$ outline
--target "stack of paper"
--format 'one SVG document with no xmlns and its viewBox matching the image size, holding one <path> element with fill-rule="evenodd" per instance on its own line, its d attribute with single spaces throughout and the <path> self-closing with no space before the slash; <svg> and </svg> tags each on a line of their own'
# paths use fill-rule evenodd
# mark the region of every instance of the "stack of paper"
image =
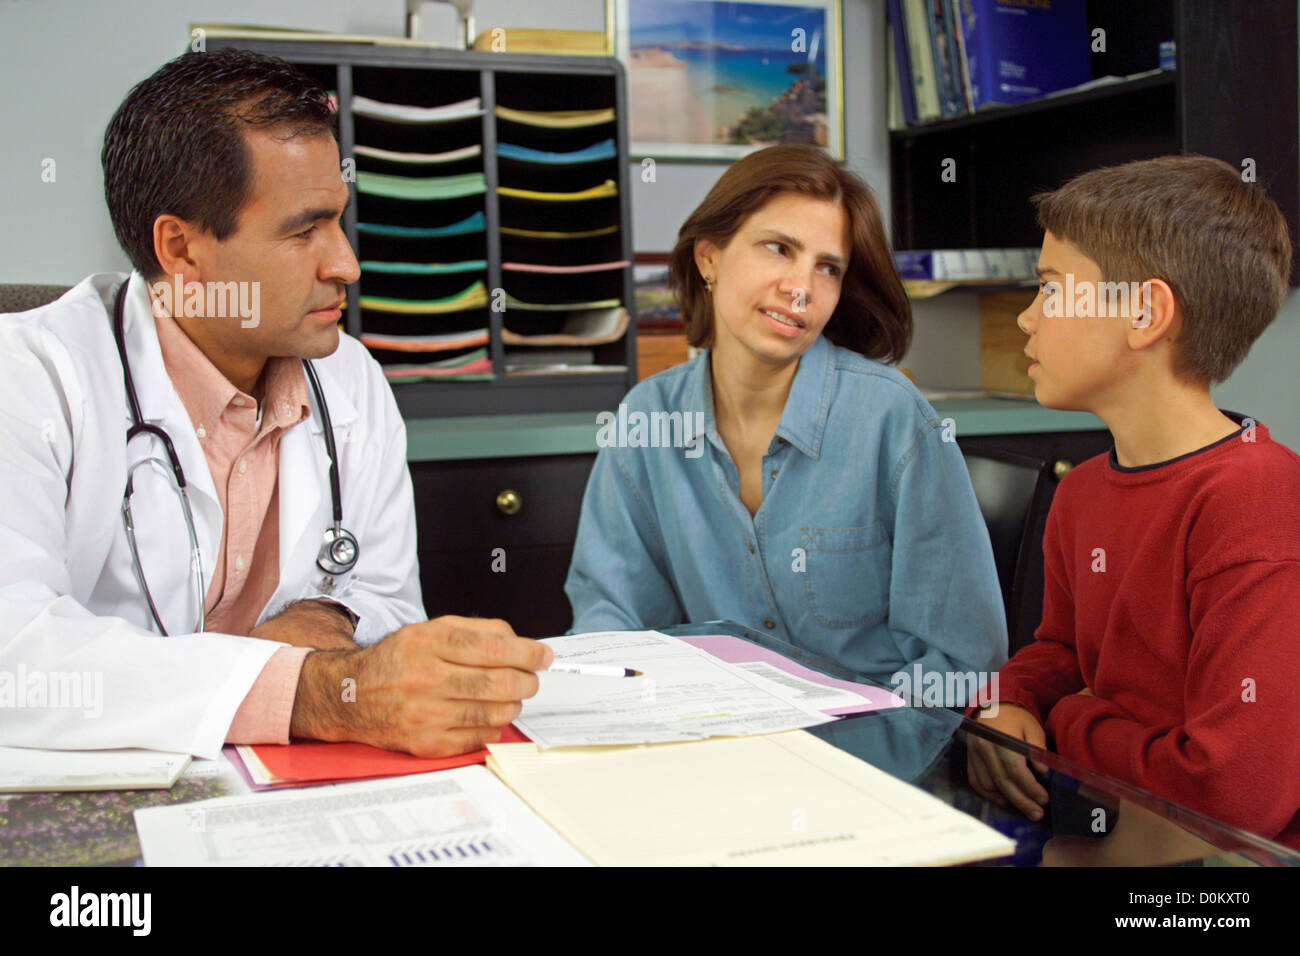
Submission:
<svg viewBox="0 0 1300 956">
<path fill-rule="evenodd" d="M 355 94 L 351 102 L 354 115 L 402 123 L 435 123 L 466 119 L 483 115 L 484 111 L 479 96 L 458 102 L 434 107 L 422 107 L 405 104 L 386 103 Z"/>
<path fill-rule="evenodd" d="M 377 311 L 407 314 L 436 314 L 480 308 L 489 304 L 486 288 L 480 279 L 459 292 L 441 299 L 427 300 L 411 300 L 363 295 L 358 298 L 362 308 Z"/>
<path fill-rule="evenodd" d="M 532 744 L 489 744 L 488 766 L 575 846 L 600 865 L 903 865 L 952 864 L 1013 854 L 1014 843 L 990 828 L 933 797 L 802 731 L 776 735 L 619 749 L 542 751 Z"/>
<path fill-rule="evenodd" d="M 502 341 L 508 345 L 522 345 L 542 347 L 605 344 L 622 338 L 630 322 L 627 309 L 616 307 L 606 309 L 577 311 L 566 316 L 556 332 L 535 334 L 522 334 L 514 332 L 507 328 L 502 328 Z"/>
<path fill-rule="evenodd" d="M 337 866 L 397 866 L 587 865 L 587 861 L 482 767 L 474 766 L 430 774 L 205 801 L 183 805 L 136 810 L 135 819 L 145 862 L 150 866 L 255 866 L 278 865 Z"/>
<path fill-rule="evenodd" d="M 617 196 L 617 188 L 615 182 L 607 179 L 602 183 L 583 190 L 566 192 L 545 191 L 499 186 L 497 190 L 499 195 L 520 199 L 554 202 L 568 202 Z"/>
<path fill-rule="evenodd" d="M 27 748 L 0 747 L 0 792 L 75 791 L 131 789 L 165 789 L 171 787 L 190 762 L 190 755 L 134 749 L 91 751 L 70 751 Z"/>
<path fill-rule="evenodd" d="M 613 122 L 615 118 L 614 108 L 599 109 L 556 111 L 535 111 L 516 109 L 498 105 L 495 109 L 495 114 L 498 118 L 526 125 L 554 128 L 577 128 Z"/>
<path fill-rule="evenodd" d="M 682 641 L 655 631 L 610 631 L 547 639 L 557 662 L 584 665 L 614 665 L 643 672 L 640 677 L 597 677 L 546 671 L 539 673 L 539 693 L 524 702 L 515 726 L 542 748 L 695 740 L 709 737 L 772 733 L 827 723 L 832 717 L 783 693 L 779 687 Z"/>
<path fill-rule="evenodd" d="M 486 748 L 450 757 L 424 758 L 403 752 L 387 750 L 356 742 L 325 742 L 300 740 L 286 745 L 227 745 L 224 752 L 236 769 L 241 768 L 252 789 L 258 792 L 271 789 L 432 772 L 483 763 L 487 755 Z M 512 725 L 502 731 L 501 742 L 522 742 L 526 740 Z"/>
</svg>

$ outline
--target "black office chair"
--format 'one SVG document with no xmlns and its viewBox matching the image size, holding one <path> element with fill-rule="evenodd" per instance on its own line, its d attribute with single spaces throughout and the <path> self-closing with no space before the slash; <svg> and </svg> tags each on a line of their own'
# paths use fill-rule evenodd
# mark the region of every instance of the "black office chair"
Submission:
<svg viewBox="0 0 1300 956">
<path fill-rule="evenodd" d="M 988 529 L 1006 612 L 1010 654 L 1030 643 L 1041 619 L 1043 583 L 1042 538 L 1053 489 L 1053 481 L 1048 463 L 1033 457 L 986 447 L 962 448 L 976 497 Z"/>
</svg>

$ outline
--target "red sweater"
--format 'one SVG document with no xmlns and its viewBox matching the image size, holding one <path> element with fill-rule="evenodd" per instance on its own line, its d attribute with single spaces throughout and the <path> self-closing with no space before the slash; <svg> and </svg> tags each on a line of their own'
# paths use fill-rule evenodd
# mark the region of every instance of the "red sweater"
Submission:
<svg viewBox="0 0 1300 956">
<path fill-rule="evenodd" d="M 1018 652 L 999 673 L 998 699 L 1032 711 L 1065 756 L 1248 831 L 1300 849 L 1300 456 L 1270 439 L 1266 427 L 1257 424 L 1189 455 L 1140 469 L 1121 469 L 1106 454 L 1082 463 L 1061 482 L 1046 525 L 1044 612 L 1034 643 Z M 1096 697 L 1077 695 L 1086 685 Z"/>
</svg>

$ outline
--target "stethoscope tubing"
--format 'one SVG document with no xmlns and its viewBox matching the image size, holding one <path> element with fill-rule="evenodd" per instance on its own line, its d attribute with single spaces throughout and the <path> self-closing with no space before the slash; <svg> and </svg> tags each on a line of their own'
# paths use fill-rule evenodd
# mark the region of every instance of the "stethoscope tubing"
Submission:
<svg viewBox="0 0 1300 956">
<path fill-rule="evenodd" d="M 168 635 L 145 578 L 136 540 L 130 501 L 134 488 L 134 471 L 142 465 L 151 464 L 165 470 L 170 467 L 181 502 L 191 548 L 191 562 L 195 577 L 198 612 L 195 633 L 202 633 L 206 623 L 206 615 L 202 563 L 184 472 L 169 435 L 162 427 L 144 421 L 128 360 L 125 339 L 124 309 L 129 277 L 116 290 L 113 317 L 113 334 L 123 369 L 124 383 L 132 424 L 127 430 L 126 443 L 143 433 L 160 439 L 166 452 L 168 462 L 152 456 L 134 464 L 128 469 L 122 507 L 122 515 L 134 573 L 144 595 L 154 621 L 162 635 Z M 339 471 L 330 415 L 317 374 L 310 360 L 303 359 L 302 363 L 322 419 L 322 428 L 329 461 L 329 479 L 332 509 L 332 527 L 326 534 L 317 562 L 319 568 L 330 576 L 348 573 L 355 565 L 360 552 L 355 536 L 342 527 L 342 507 Z"/>
</svg>

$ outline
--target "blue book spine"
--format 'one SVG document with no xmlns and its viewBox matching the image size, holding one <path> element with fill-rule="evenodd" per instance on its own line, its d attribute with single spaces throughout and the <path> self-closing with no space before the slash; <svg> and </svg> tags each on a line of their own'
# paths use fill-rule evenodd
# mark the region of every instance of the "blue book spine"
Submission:
<svg viewBox="0 0 1300 956">
<path fill-rule="evenodd" d="M 933 253 L 929 251 L 893 251 L 895 263 L 901 279 L 908 280 L 924 280 L 933 278 Z"/>
<path fill-rule="evenodd" d="M 889 26 L 895 50 L 897 74 L 894 78 L 899 87 L 905 121 L 909 126 L 917 123 L 917 109 L 912 77 L 912 68 L 905 30 L 902 8 L 902 0 L 889 0 L 888 5 Z"/>
<path fill-rule="evenodd" d="M 1046 6 L 1032 0 L 961 0 L 962 21 L 975 109 L 987 103 L 1018 103 L 1091 81 L 1086 0 L 1053 0 Z"/>
</svg>

